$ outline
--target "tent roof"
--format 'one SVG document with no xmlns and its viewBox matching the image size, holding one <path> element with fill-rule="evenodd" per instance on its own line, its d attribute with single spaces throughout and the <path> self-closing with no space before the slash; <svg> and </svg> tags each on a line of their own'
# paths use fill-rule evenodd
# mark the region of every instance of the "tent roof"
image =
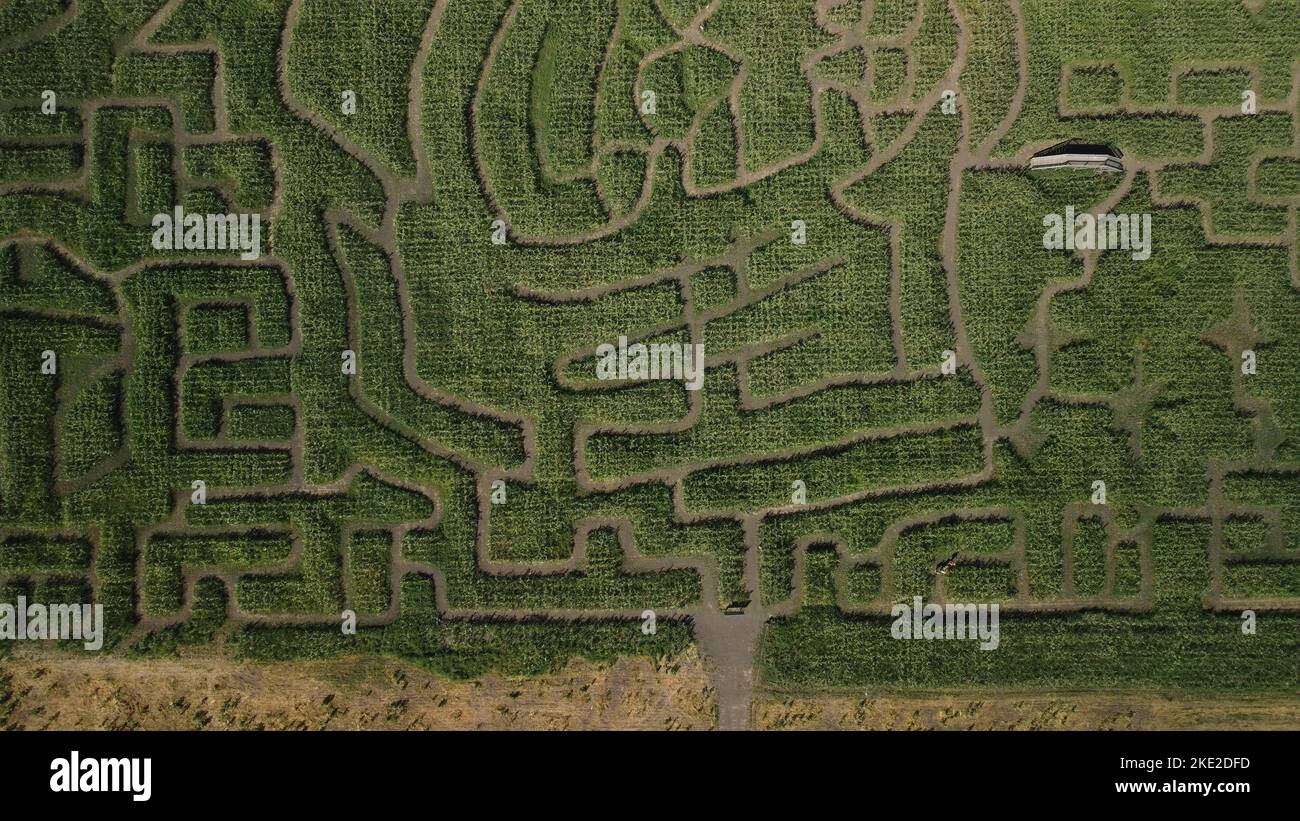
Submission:
<svg viewBox="0 0 1300 821">
<path fill-rule="evenodd" d="M 1096 143 L 1086 143 L 1071 139 L 1059 143 L 1035 153 L 1033 158 L 1066 154 L 1095 154 L 1113 157 L 1122 157 L 1122 153 L 1116 148 L 1108 144 Z"/>
</svg>

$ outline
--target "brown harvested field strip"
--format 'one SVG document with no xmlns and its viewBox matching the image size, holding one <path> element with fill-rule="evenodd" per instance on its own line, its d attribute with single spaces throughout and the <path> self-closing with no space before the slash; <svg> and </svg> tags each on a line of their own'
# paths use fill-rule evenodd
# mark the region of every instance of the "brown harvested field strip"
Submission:
<svg viewBox="0 0 1300 821">
<path fill-rule="evenodd" d="M 693 649 L 678 658 L 656 663 L 642 658 L 625 658 L 608 665 L 576 660 L 554 673 L 524 679 L 489 675 L 477 681 L 452 681 L 382 656 L 330 661 L 240 664 L 214 657 L 137 661 L 48 658 L 10 659 L 0 673 L 0 729 L 281 729 L 285 730 L 554 729 L 710 729 L 714 726 L 715 704 L 706 669 Z"/>
<path fill-rule="evenodd" d="M 1184 696 L 1164 693 L 1128 692 L 1100 693 L 1093 692 L 1007 691 L 980 693 L 965 691 L 958 693 L 909 694 L 871 693 L 856 695 L 823 693 L 812 695 L 756 699 L 752 726 L 757 729 L 1006 730 L 1161 730 L 1294 729 L 1300 721 L 1300 696 Z"/>
<path fill-rule="evenodd" d="M 0 677 L 0 729 L 663 729 L 694 730 L 715 728 L 716 703 L 708 669 L 694 649 L 656 664 L 644 659 L 623 659 L 608 665 L 575 660 L 557 672 L 533 678 L 486 677 L 480 681 L 452 681 L 390 659 L 363 657 L 345 660 L 245 665 L 210 657 L 152 661 L 87 660 L 74 658 L 13 659 Z M 787 694 L 756 692 L 749 722 L 753 729 L 1000 730 L 1291 729 L 1300 721 L 1300 696 L 1189 696 L 1152 692 L 1085 693 L 1044 691 L 899 693 L 891 692 Z"/>
</svg>

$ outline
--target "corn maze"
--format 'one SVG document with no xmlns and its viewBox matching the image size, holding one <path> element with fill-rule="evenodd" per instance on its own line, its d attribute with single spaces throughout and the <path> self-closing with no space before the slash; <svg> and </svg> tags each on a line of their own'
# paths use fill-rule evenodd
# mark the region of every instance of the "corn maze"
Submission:
<svg viewBox="0 0 1300 821">
<path fill-rule="evenodd" d="M 754 691 L 1045 689 L 1295 693 L 1300 686 L 1300 1 L 1005 0 L 8 0 L 0 11 L 0 600 L 102 604 L 105 656 L 140 661 L 206 652 L 255 663 L 382 653 L 452 676 L 533 675 L 578 658 L 670 657 L 694 643 L 714 673 L 720 727 L 745 727 Z M 895 640 L 894 606 L 915 600 L 999 604 L 1001 643 Z M 1149 259 L 1121 250 L 1044 248 L 1045 215 L 1075 212 L 1150 214 Z M 1109 144 L 1123 152 L 1123 172 L 1029 171 L 1030 157 L 1064 139 Z M 0 653 L 85 653 L 70 639 L 37 647 L 0 640 Z M 628 363 L 648 349 L 659 379 Z"/>
</svg>

